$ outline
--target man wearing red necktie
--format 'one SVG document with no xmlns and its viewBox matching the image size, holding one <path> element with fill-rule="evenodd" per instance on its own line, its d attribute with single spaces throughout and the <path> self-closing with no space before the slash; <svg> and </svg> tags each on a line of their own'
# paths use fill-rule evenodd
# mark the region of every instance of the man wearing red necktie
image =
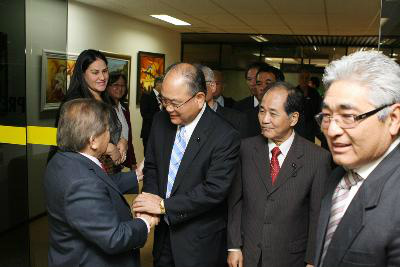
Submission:
<svg viewBox="0 0 400 267">
<path fill-rule="evenodd" d="M 228 263 L 230 267 L 276 267 L 301 267 L 313 265 L 315 241 L 315 235 L 321 200 L 324 192 L 325 180 L 331 171 L 331 158 L 329 152 L 308 141 L 295 133 L 294 128 L 298 121 L 302 110 L 302 93 L 286 82 L 277 82 L 269 86 L 261 102 L 258 116 L 261 127 L 261 135 L 242 140 L 239 169 L 229 197 L 228 236 Z"/>
</svg>

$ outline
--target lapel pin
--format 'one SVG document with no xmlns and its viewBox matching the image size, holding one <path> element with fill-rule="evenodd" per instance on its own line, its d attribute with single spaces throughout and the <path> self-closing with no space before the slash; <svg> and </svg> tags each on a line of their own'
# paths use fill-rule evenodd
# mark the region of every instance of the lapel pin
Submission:
<svg viewBox="0 0 400 267">
<path fill-rule="evenodd" d="M 200 142 L 200 137 L 197 137 L 196 141 L 197 139 L 197 142 Z"/>
</svg>

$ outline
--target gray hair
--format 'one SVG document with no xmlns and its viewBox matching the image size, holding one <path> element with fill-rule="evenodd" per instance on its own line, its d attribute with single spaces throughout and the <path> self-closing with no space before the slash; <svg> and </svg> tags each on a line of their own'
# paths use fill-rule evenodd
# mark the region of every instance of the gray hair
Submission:
<svg viewBox="0 0 400 267">
<path fill-rule="evenodd" d="M 332 62 L 325 68 L 325 72 L 323 76 L 323 81 L 325 88 L 329 89 L 332 84 L 337 81 L 344 80 L 355 82 L 367 88 L 369 101 L 377 108 L 388 104 L 399 103 L 400 101 L 400 66 L 390 58 L 379 52 L 375 51 L 359 51 Z M 383 120 L 388 115 L 389 111 L 388 109 L 384 109 L 379 112 L 379 119 Z"/>
<path fill-rule="evenodd" d="M 206 66 L 202 65 L 201 68 L 202 71 L 205 77 L 205 81 L 208 82 L 214 82 L 215 80 L 214 73 L 211 68 L 210 68 Z"/>
<path fill-rule="evenodd" d="M 83 150 L 89 143 L 91 137 L 96 137 L 108 130 L 108 123 L 110 116 L 110 107 L 105 103 L 92 99 L 82 98 L 69 101 L 63 104 L 61 108 L 57 132 L 57 144 L 59 148 L 65 151 L 69 151 L 78 152 Z"/>
</svg>

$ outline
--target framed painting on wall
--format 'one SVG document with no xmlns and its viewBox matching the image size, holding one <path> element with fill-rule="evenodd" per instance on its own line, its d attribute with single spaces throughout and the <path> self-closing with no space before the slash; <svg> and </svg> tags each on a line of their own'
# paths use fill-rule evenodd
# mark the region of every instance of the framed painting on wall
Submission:
<svg viewBox="0 0 400 267">
<path fill-rule="evenodd" d="M 130 87 L 130 83 L 131 63 L 131 56 L 109 52 L 101 51 L 106 57 L 108 62 L 108 66 L 109 72 L 110 74 L 116 72 L 123 73 L 127 79 L 127 87 L 126 89 L 128 93 L 127 99 L 128 98 L 129 103 Z"/>
<path fill-rule="evenodd" d="M 74 68 L 77 56 L 76 54 L 72 54 L 63 52 L 53 51 L 43 49 L 42 56 L 42 67 L 41 90 L 41 111 L 58 109 L 61 102 L 65 96 Z"/>
<path fill-rule="evenodd" d="M 164 54 L 139 51 L 138 53 L 137 76 L 137 87 L 136 100 L 136 104 L 140 104 L 140 98 L 143 93 L 150 93 L 153 88 L 154 88 L 154 84 L 155 78 L 163 75 L 165 70 L 165 56 Z"/>
</svg>

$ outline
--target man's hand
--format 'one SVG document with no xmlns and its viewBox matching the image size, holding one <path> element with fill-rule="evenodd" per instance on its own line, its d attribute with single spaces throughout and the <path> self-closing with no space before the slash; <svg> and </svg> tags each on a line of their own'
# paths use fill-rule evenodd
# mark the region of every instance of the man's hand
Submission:
<svg viewBox="0 0 400 267">
<path fill-rule="evenodd" d="M 229 266 L 230 267 L 243 267 L 243 256 L 241 251 L 229 251 L 228 254 L 227 262 Z"/>
<path fill-rule="evenodd" d="M 154 226 L 158 225 L 159 221 L 160 221 L 159 216 L 156 216 L 145 213 L 141 213 L 136 215 L 138 216 L 136 217 L 141 218 L 145 220 L 149 223 L 150 227 L 151 228 L 156 227 Z"/>
<path fill-rule="evenodd" d="M 162 198 L 157 195 L 152 194 L 144 192 L 143 193 L 138 195 L 134 201 L 132 206 L 135 213 L 148 213 L 157 215 L 161 214 L 160 203 L 162 199 Z"/>
</svg>

